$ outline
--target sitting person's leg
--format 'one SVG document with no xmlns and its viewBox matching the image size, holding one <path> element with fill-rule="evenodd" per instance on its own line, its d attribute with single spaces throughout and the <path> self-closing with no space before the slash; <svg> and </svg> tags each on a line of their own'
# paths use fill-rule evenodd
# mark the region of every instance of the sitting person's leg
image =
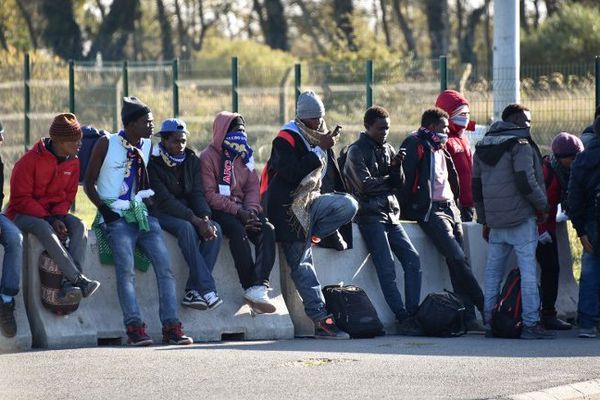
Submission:
<svg viewBox="0 0 600 400">
<path fill-rule="evenodd" d="M 415 315 L 418 308 L 421 294 L 422 274 L 419 255 L 402 226 L 403 225 L 388 225 L 388 239 L 391 249 L 398 259 L 404 271 L 404 286 L 406 309 L 409 315 Z"/>
<path fill-rule="evenodd" d="M 2 276 L 0 280 L 0 330 L 5 337 L 14 337 L 17 332 L 16 322 L 14 315 L 15 302 L 14 298 L 18 293 L 21 274 L 23 249 L 22 245 L 23 239 L 20 230 L 4 215 L 0 214 L 0 243 L 4 248 L 4 256 L 2 270 Z"/>
<path fill-rule="evenodd" d="M 310 234 L 322 238 L 329 236 L 341 226 L 351 221 L 358 210 L 358 204 L 351 195 L 343 194 L 323 194 L 316 198 L 310 206 L 310 219 L 312 228 Z"/>
<path fill-rule="evenodd" d="M 78 218 L 68 213 L 65 217 L 64 222 L 68 230 L 69 240 L 69 244 L 67 250 L 71 256 L 78 270 L 83 274 L 83 265 L 85 265 L 85 259 L 87 248 L 87 241 L 88 239 L 87 230 L 83 222 Z M 100 285 L 99 281 L 94 281 L 87 278 L 82 274 L 79 280 L 76 284 L 82 291 L 83 297 L 87 297 L 93 294 L 97 290 Z"/>
</svg>

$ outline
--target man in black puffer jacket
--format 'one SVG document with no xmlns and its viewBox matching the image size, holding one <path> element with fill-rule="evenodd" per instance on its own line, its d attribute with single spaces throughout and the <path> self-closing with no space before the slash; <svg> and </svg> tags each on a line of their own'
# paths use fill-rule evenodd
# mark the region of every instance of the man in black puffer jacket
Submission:
<svg viewBox="0 0 600 400">
<path fill-rule="evenodd" d="M 421 275 L 419 255 L 400 223 L 400 207 L 396 195 L 404 180 L 402 168 L 403 152 L 396 154 L 392 146 L 385 141 L 390 127 L 390 116 L 384 108 L 376 106 L 368 109 L 364 116 L 364 124 L 366 131 L 361 133 L 359 139 L 349 147 L 344 170 L 345 177 L 352 194 L 359 201 L 359 210 L 355 218 L 372 258 L 384 297 L 400 323 L 400 333 L 416 333 L 416 327 L 411 317 L 416 313 L 420 299 Z M 394 253 L 404 269 L 404 288 L 406 303 L 405 308 L 396 280 Z"/>
</svg>

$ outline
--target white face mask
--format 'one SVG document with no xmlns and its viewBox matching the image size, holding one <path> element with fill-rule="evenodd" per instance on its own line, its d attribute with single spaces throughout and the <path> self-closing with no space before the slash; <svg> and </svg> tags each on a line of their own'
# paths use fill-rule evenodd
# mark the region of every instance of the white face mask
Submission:
<svg viewBox="0 0 600 400">
<path fill-rule="evenodd" d="M 467 127 L 470 121 L 469 117 L 460 115 L 456 115 L 458 116 L 451 117 L 451 121 L 456 125 L 465 128 Z"/>
</svg>

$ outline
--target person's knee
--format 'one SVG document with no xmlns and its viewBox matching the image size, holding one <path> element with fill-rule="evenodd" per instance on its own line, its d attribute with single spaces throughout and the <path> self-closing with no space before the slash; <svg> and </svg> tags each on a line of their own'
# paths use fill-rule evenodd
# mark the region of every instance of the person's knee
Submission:
<svg viewBox="0 0 600 400">
<path fill-rule="evenodd" d="M 4 236 L 3 239 L 7 248 L 17 248 L 19 249 L 23 247 L 23 236 L 21 232 L 17 230 L 10 230 L 12 231 L 7 231 L 0 233 Z"/>
</svg>

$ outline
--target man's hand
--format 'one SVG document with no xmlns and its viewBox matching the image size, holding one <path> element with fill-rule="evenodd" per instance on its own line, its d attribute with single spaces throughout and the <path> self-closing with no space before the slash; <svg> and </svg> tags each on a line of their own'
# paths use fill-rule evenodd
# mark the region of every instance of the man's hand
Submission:
<svg viewBox="0 0 600 400">
<path fill-rule="evenodd" d="M 324 135 L 320 135 L 319 140 L 319 147 L 324 150 L 327 150 L 331 148 L 336 144 L 338 139 L 339 139 L 339 133 L 336 133 L 336 131 L 329 131 L 328 133 Z"/>
<path fill-rule="evenodd" d="M 594 252 L 593 246 L 592 245 L 587 235 L 583 235 L 579 237 L 581 243 L 584 251 L 590 254 L 593 254 Z"/>
<path fill-rule="evenodd" d="M 217 237 L 216 233 L 216 229 L 208 218 L 209 217 L 201 218 L 195 217 L 192 222 L 201 238 L 205 240 L 213 240 Z"/>
<path fill-rule="evenodd" d="M 549 216 L 549 213 L 547 212 L 542 212 L 544 213 L 539 213 L 536 215 L 536 219 L 538 224 L 541 224 L 546 222 Z"/>
<path fill-rule="evenodd" d="M 543 233 L 538 236 L 538 242 L 542 244 L 551 244 L 553 241 L 551 236 L 548 231 L 544 231 Z"/>
<path fill-rule="evenodd" d="M 250 210 L 251 218 L 247 221 L 245 225 L 245 229 L 248 231 L 255 232 L 260 232 L 262 228 L 262 224 L 255 210 Z"/>
<path fill-rule="evenodd" d="M 66 226 L 63 222 L 59 220 L 55 220 L 52 224 L 52 226 L 57 235 L 61 241 L 61 242 L 65 242 L 68 238 L 68 230 Z"/>
<path fill-rule="evenodd" d="M 489 226 L 485 225 L 483 225 L 482 234 L 483 239 L 487 242 L 489 242 L 490 229 Z"/>
<path fill-rule="evenodd" d="M 406 150 L 402 147 L 399 152 L 393 157 L 390 164 L 392 168 L 396 168 L 402 165 L 402 161 L 403 162 L 406 155 Z"/>
</svg>

